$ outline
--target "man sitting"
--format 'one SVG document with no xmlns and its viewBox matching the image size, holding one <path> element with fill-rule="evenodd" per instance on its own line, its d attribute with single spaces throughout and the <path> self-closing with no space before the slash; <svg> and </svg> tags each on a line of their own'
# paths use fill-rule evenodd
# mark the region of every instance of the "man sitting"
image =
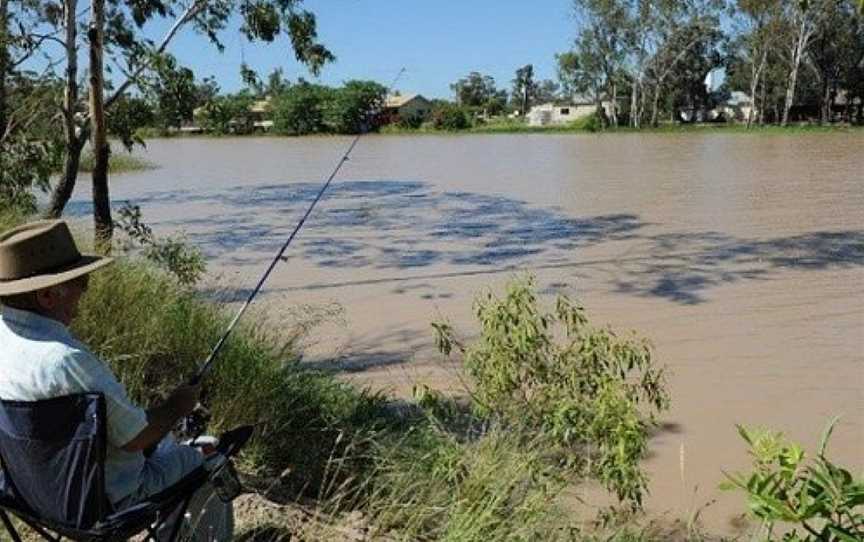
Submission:
<svg viewBox="0 0 864 542">
<path fill-rule="evenodd" d="M 76 315 L 81 297 L 87 290 L 89 274 L 111 263 L 111 258 L 80 255 L 66 223 L 61 221 L 40 221 L 18 227 L 0 236 L 0 385 L 0 400 L 35 401 L 84 392 L 99 392 L 105 396 L 107 420 L 107 450 L 105 464 L 105 483 L 107 496 L 116 510 L 130 506 L 173 485 L 202 464 L 204 456 L 197 448 L 176 444 L 169 433 L 178 421 L 195 409 L 200 390 L 197 386 L 180 386 L 160 405 L 145 411 L 133 403 L 110 369 L 70 333 L 68 327 Z M 231 508 L 212 496 L 212 489 L 206 486 L 196 494 L 190 507 L 198 539 L 229 540 L 233 526 Z M 144 450 L 153 448 L 154 452 L 145 458 Z"/>
</svg>

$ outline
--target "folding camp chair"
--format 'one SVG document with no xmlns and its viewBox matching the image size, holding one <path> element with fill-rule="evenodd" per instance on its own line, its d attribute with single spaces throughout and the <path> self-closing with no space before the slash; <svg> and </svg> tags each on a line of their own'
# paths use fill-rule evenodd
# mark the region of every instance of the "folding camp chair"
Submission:
<svg viewBox="0 0 864 542">
<path fill-rule="evenodd" d="M 9 516 L 14 515 L 47 540 L 56 542 L 64 538 L 83 541 L 122 540 L 147 530 L 147 540 L 156 540 L 157 531 L 166 527 L 169 519 L 178 518 L 171 527 L 168 540 L 175 541 L 192 496 L 208 479 L 209 473 L 203 468 L 197 469 L 165 491 L 129 508 L 114 511 L 105 493 L 106 418 L 103 394 L 90 393 L 66 396 L 34 402 L 0 401 L 0 460 L 2 467 L 0 478 L 0 519 L 14 542 L 21 540 Z"/>
</svg>

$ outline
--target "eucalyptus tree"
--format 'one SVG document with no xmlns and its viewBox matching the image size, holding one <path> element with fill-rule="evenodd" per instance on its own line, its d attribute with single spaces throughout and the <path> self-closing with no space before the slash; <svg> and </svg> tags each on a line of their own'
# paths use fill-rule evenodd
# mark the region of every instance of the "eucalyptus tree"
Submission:
<svg viewBox="0 0 864 542">
<path fill-rule="evenodd" d="M 769 58 L 769 53 L 779 45 L 779 29 L 782 5 L 781 0 L 736 0 L 732 7 L 732 14 L 737 29 L 736 44 L 738 58 L 749 66 L 749 94 L 752 106 L 747 114 L 746 125 L 748 130 L 752 124 L 756 110 L 757 92 L 764 77 Z"/>
<path fill-rule="evenodd" d="M 239 32 L 250 41 L 272 42 L 286 33 L 296 58 L 315 73 L 335 57 L 317 41 L 315 16 L 301 7 L 301 0 L 157 0 L 141 0 L 134 2 L 111 0 L 91 0 L 91 18 L 86 37 L 90 53 L 90 107 L 86 111 L 80 100 L 81 89 L 78 74 L 79 25 L 77 0 L 59 0 L 54 9 L 62 13 L 62 18 L 53 22 L 54 32 L 63 32 L 62 42 L 65 50 L 65 96 L 63 110 L 66 150 L 63 174 L 54 189 L 47 215 L 55 217 L 61 215 L 75 187 L 81 153 L 85 143 L 92 135 L 96 164 L 93 187 L 95 228 L 98 239 L 104 242 L 111 238 L 113 224 L 111 220 L 106 168 L 109 150 L 104 141 L 104 116 L 131 86 L 144 84 L 146 74 L 157 71 L 160 63 L 164 63 L 166 50 L 180 30 L 190 27 L 206 36 L 220 50 L 225 49 L 219 37 L 236 13 L 242 22 Z M 102 101 L 98 96 L 107 86 L 100 68 L 100 61 L 106 53 L 110 63 L 125 76 Z M 168 21 L 169 28 L 160 41 L 155 42 L 145 37 L 150 26 Z M 55 0 L 42 0 L 50 5 Z"/>
<path fill-rule="evenodd" d="M 611 102 L 610 113 L 612 125 L 618 126 L 618 93 L 625 76 L 625 64 L 627 60 L 628 48 L 627 44 L 630 20 L 627 0 L 574 0 L 574 7 L 578 28 L 576 43 L 576 49 L 582 62 L 582 69 L 587 78 L 602 81 L 601 85 Z M 598 103 L 601 98 L 597 95 Z"/>
<path fill-rule="evenodd" d="M 838 0 L 791 0 L 784 3 L 784 16 L 788 24 L 787 49 L 789 66 L 787 83 L 781 123 L 785 127 L 788 123 L 791 109 L 795 100 L 800 68 L 805 57 L 808 53 L 811 43 L 818 33 L 823 30 L 830 4 Z"/>
<path fill-rule="evenodd" d="M 530 106 L 530 102 L 535 89 L 533 64 L 528 64 L 521 67 L 516 70 L 515 77 L 512 82 L 512 98 L 513 102 L 518 103 L 520 112 L 523 116 L 527 113 Z"/>
<path fill-rule="evenodd" d="M 864 36 L 861 18 L 852 0 L 838 0 L 825 4 L 821 28 L 816 37 L 812 40 L 807 60 L 818 79 L 820 110 L 820 123 L 827 123 L 831 121 L 831 113 L 837 95 L 846 82 L 846 75 L 860 64 L 864 55 Z M 845 88 L 848 99 L 853 92 L 853 88 Z"/>
</svg>

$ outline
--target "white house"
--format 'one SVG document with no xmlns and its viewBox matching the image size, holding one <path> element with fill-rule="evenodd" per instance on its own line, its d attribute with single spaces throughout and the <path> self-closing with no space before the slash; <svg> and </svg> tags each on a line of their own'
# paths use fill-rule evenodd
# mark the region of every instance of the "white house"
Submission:
<svg viewBox="0 0 864 542">
<path fill-rule="evenodd" d="M 757 116 L 752 99 L 747 93 L 739 91 L 733 91 L 728 99 L 723 103 L 718 105 L 718 107 L 708 113 L 708 118 L 714 120 L 718 118 L 722 115 L 726 121 L 733 122 L 746 122 L 752 110 L 754 121 Z"/>
<path fill-rule="evenodd" d="M 567 102 L 549 102 L 532 106 L 527 115 L 528 125 L 533 126 L 564 125 L 593 114 L 597 111 L 596 101 L 580 96 L 576 96 Z M 608 116 L 611 112 L 611 102 L 604 101 L 600 104 Z"/>
</svg>

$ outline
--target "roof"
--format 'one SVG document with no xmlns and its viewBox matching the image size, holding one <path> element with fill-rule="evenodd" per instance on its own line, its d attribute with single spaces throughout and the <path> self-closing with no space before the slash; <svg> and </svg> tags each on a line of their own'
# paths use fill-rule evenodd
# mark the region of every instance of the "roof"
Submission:
<svg viewBox="0 0 864 542">
<path fill-rule="evenodd" d="M 403 106 L 415 99 L 420 99 L 424 101 L 428 101 L 422 95 L 416 94 L 410 94 L 406 95 L 392 95 L 387 97 L 385 101 L 385 107 L 390 108 L 398 108 Z"/>
<path fill-rule="evenodd" d="M 259 100 L 252 103 L 249 107 L 249 111 L 253 113 L 262 113 L 269 112 L 271 108 L 270 97 L 264 100 Z"/>
</svg>

